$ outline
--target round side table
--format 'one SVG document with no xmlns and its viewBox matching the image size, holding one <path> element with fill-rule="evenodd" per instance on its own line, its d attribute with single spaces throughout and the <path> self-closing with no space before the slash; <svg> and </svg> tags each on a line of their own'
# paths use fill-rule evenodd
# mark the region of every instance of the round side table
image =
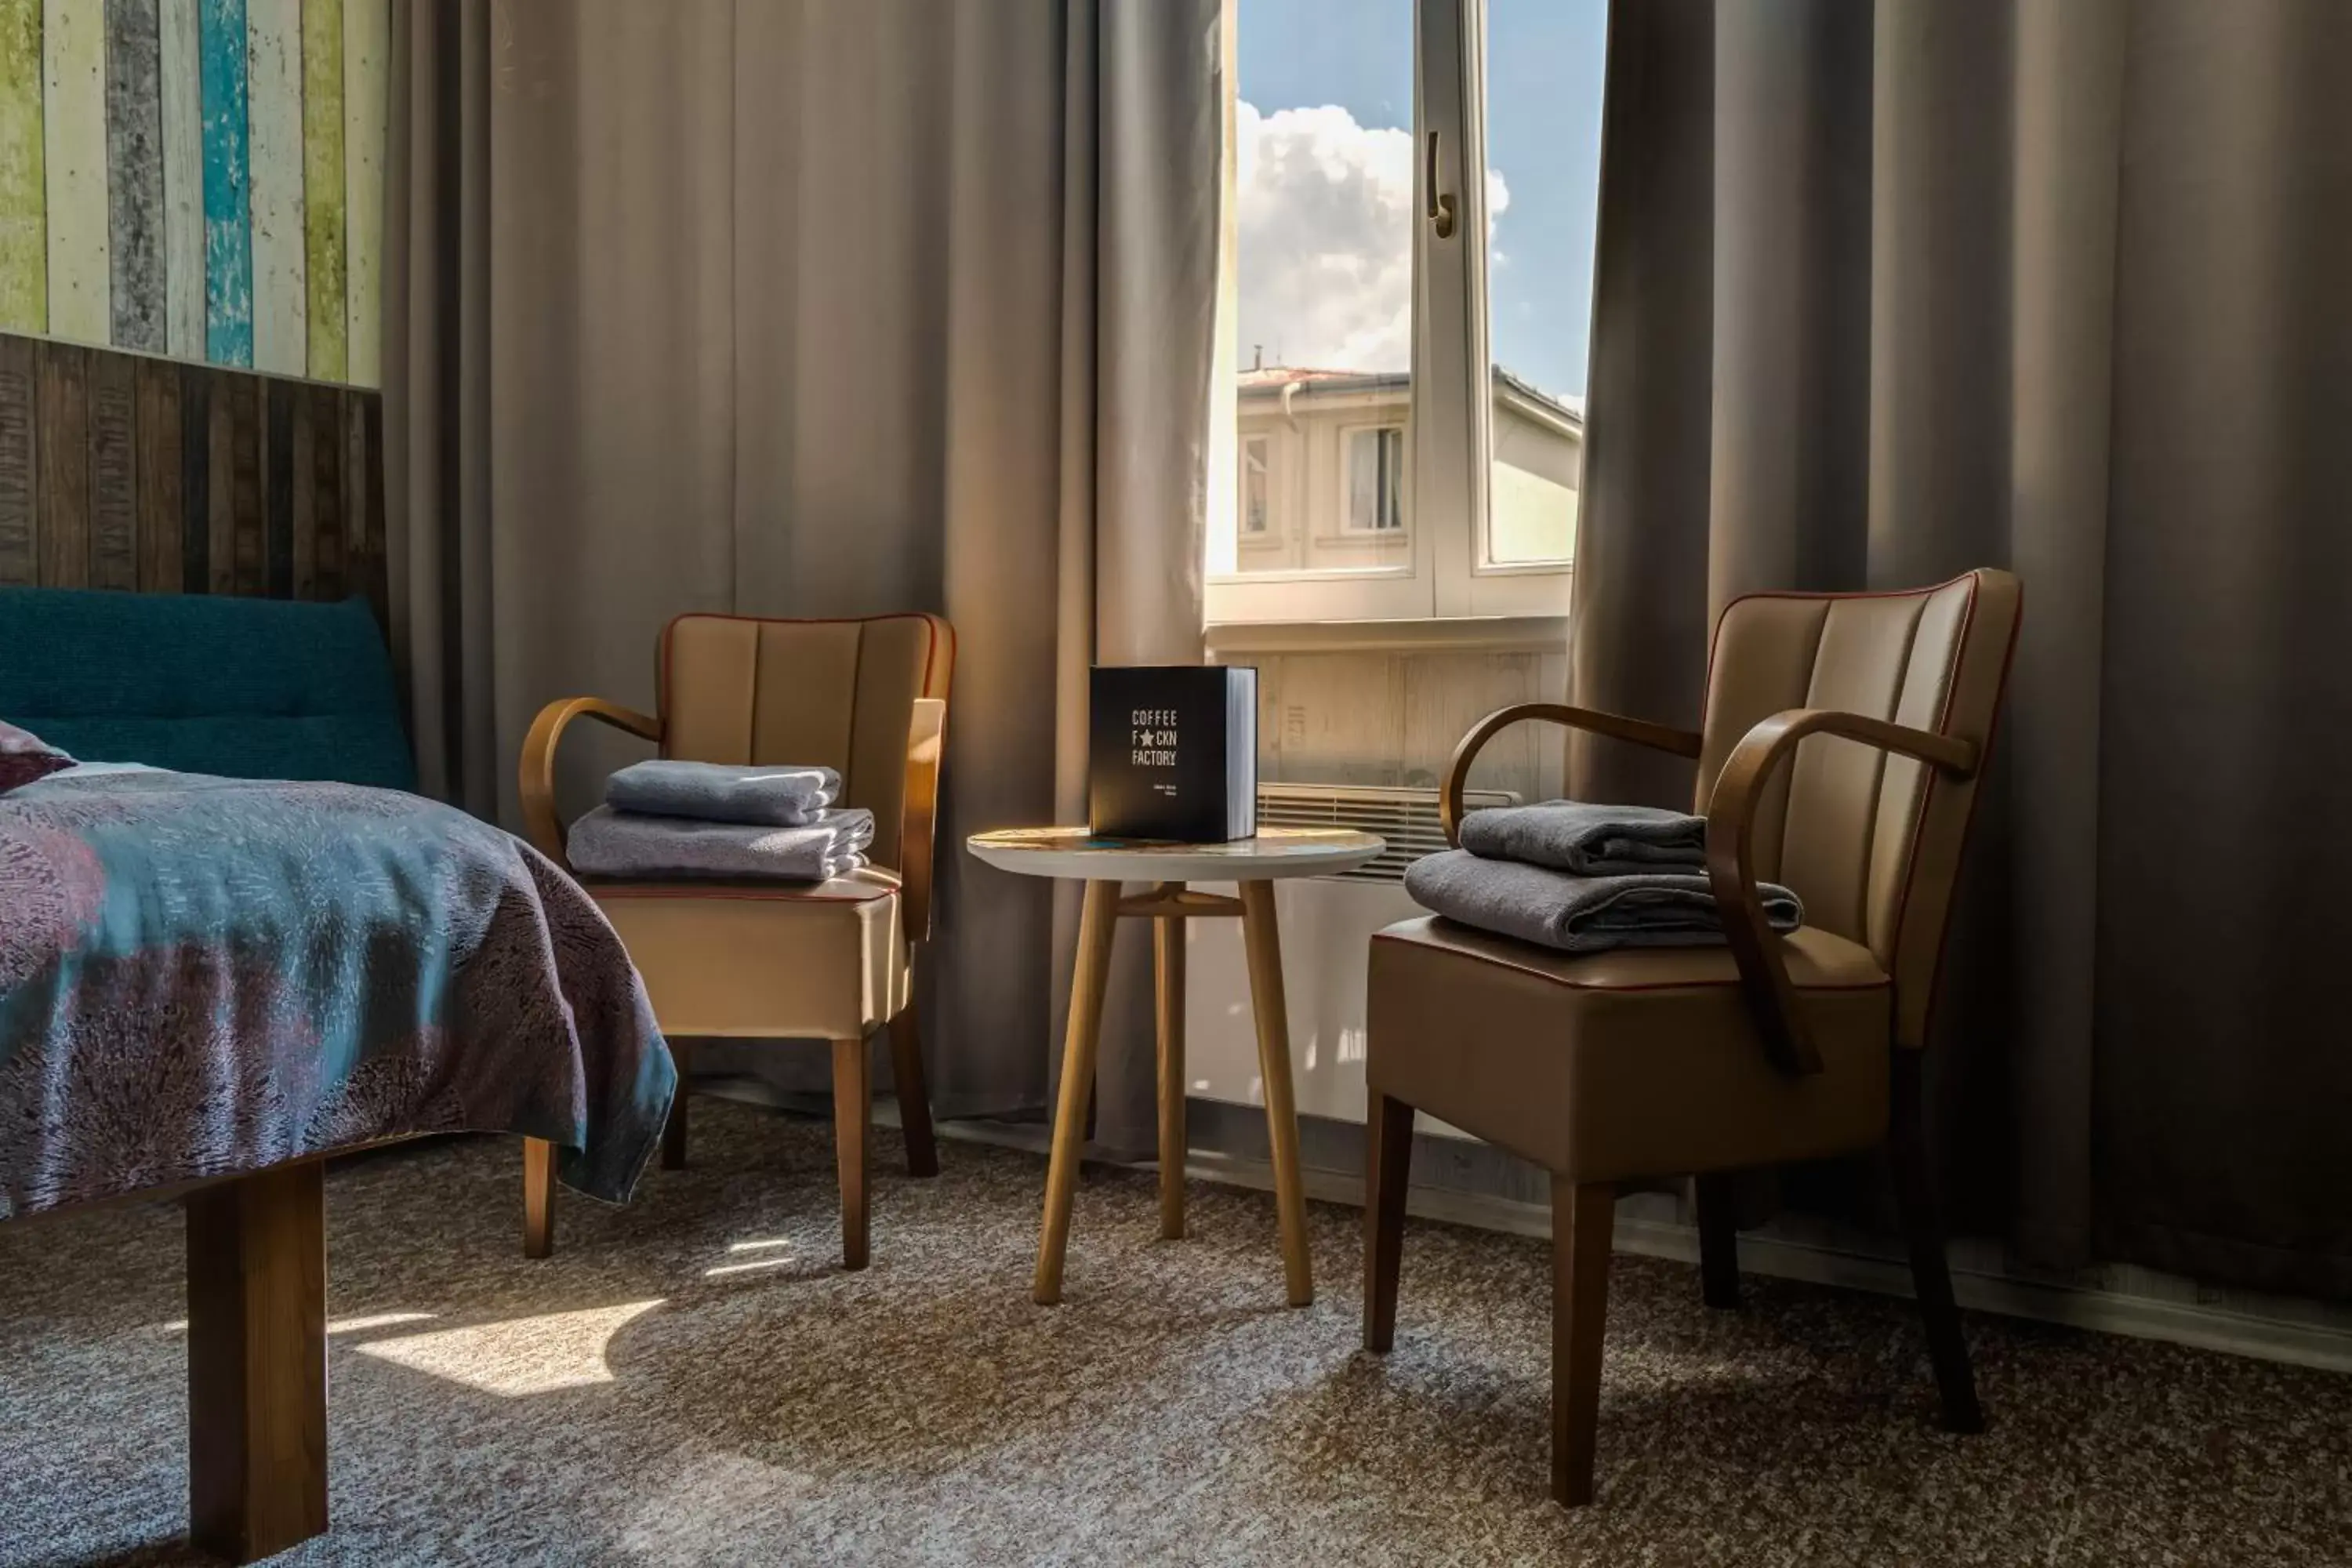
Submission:
<svg viewBox="0 0 2352 1568">
<path fill-rule="evenodd" d="M 1289 1303 L 1302 1308 L 1312 1301 L 1312 1278 L 1301 1180 L 1276 907 L 1270 884 L 1277 879 L 1335 874 L 1361 865 L 1384 851 L 1383 839 L 1346 829 L 1269 828 L 1248 839 L 1200 845 L 1098 838 L 1081 827 L 1003 830 L 971 836 L 968 850 L 986 864 L 1013 873 L 1084 880 L 1086 885 L 1033 1297 L 1040 1305 L 1058 1302 L 1071 1212 L 1096 1067 L 1104 993 L 1116 922 L 1122 915 L 1153 920 L 1158 1033 L 1158 1093 L 1161 1235 L 1173 1240 L 1184 1234 L 1184 950 L 1181 922 L 1191 918 L 1241 918 L 1256 1026 Z M 1192 881 L 1234 881 L 1239 898 L 1187 889 Z M 1150 891 L 1128 896 L 1123 882 L 1153 883 Z"/>
</svg>

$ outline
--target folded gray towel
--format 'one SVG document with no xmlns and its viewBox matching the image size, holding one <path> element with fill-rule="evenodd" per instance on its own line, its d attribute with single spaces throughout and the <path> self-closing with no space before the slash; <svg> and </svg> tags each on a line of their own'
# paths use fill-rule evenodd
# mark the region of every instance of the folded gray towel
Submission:
<svg viewBox="0 0 2352 1568">
<path fill-rule="evenodd" d="M 747 879 L 816 882 L 841 876 L 862 866 L 875 832 L 872 813 L 860 809 L 824 812 L 814 825 L 787 827 L 704 821 L 614 811 L 599 805 L 573 823 L 567 838 L 567 857 L 575 870 L 588 876 L 632 879 Z"/>
<path fill-rule="evenodd" d="M 1600 805 L 1558 800 L 1536 805 L 1478 810 L 1465 816 L 1460 828 L 1461 847 L 1481 857 L 1542 866 L 1587 877 L 1612 877 L 1675 869 L 1704 869 L 1706 818 L 1647 806 Z"/>
<path fill-rule="evenodd" d="M 662 759 L 636 763 L 614 773 L 608 781 L 605 803 L 617 810 L 720 822 L 790 826 L 812 825 L 838 797 L 842 781 L 834 769 L 819 766 L 740 766 Z"/>
<path fill-rule="evenodd" d="M 1543 867 L 1483 858 L 1458 849 L 1424 857 L 1409 866 L 1404 882 L 1410 897 L 1434 912 L 1468 925 L 1578 954 L 1631 946 L 1694 946 L 1725 942 L 1718 909 L 1704 874 L 1656 871 L 1627 876 L 1580 877 Z M 1802 923 L 1801 905 L 1793 891 L 1764 883 L 1759 889 L 1769 921 L 1776 931 L 1792 931 Z"/>
</svg>

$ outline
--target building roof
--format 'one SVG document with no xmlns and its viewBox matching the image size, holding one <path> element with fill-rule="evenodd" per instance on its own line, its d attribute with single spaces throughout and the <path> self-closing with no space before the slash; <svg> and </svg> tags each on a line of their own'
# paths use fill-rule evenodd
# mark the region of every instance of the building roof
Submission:
<svg viewBox="0 0 2352 1568">
<path fill-rule="evenodd" d="M 1411 386 L 1410 372 L 1366 372 L 1283 366 L 1265 366 L 1240 373 L 1238 394 L 1244 401 L 1282 397 L 1287 388 L 1292 399 L 1315 395 L 1339 395 L 1403 390 Z M 1497 363 L 1491 368 L 1496 388 L 1563 421 L 1581 426 L 1583 416 L 1583 399 L 1546 393 Z"/>
</svg>

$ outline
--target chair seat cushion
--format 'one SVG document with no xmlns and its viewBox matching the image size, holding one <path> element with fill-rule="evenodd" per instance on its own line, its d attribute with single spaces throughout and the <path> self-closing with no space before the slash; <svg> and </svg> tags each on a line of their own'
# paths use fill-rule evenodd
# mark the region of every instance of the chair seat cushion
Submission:
<svg viewBox="0 0 2352 1568">
<path fill-rule="evenodd" d="M 1821 1074 L 1792 1079 L 1769 1064 L 1747 1009 L 1729 948 L 1629 949 L 1575 956 L 1473 930 L 1435 916 L 1394 924 L 1374 936 L 1370 957 L 1368 1076 L 1371 1088 L 1578 1181 L 1613 1181 L 1769 1164 L 1865 1148 L 1885 1135 L 1892 1020 L 1890 980 L 1863 945 L 1807 927 L 1783 939 L 1788 969 L 1825 1065 Z"/>
<path fill-rule="evenodd" d="M 903 1010 L 908 994 L 908 954 L 902 932 L 898 879 L 886 870 L 871 868 L 816 885 L 702 881 L 585 882 L 640 969 L 659 1025 L 667 1035 L 792 1038 L 860 1038 Z"/>
</svg>

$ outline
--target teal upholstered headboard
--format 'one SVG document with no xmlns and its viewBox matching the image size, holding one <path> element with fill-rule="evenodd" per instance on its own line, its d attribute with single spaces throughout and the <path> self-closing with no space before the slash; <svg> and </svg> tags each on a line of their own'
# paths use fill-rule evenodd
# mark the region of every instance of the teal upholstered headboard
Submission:
<svg viewBox="0 0 2352 1568">
<path fill-rule="evenodd" d="M 416 778 L 388 657 L 375 617 L 362 599 L 326 604 L 238 597 L 36 588 L 0 588 L 0 717 L 85 761 L 126 762 L 233 777 L 324 780 L 413 790 Z"/>
</svg>

